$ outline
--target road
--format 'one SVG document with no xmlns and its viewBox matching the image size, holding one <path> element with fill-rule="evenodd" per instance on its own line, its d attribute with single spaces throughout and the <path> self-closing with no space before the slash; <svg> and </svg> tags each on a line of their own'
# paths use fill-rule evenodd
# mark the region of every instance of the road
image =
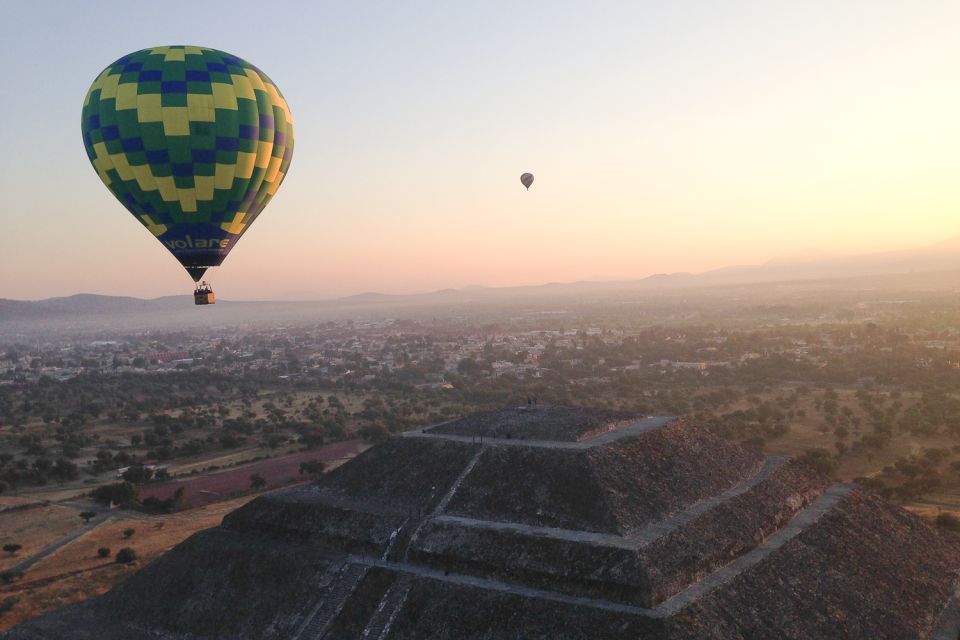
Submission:
<svg viewBox="0 0 960 640">
<path fill-rule="evenodd" d="M 74 530 L 44 547 L 34 555 L 21 561 L 6 571 L 13 573 L 20 573 L 24 572 L 34 565 L 63 547 L 96 528 L 105 522 L 110 518 L 111 513 L 101 513 L 94 517 L 86 524 Z"/>
</svg>

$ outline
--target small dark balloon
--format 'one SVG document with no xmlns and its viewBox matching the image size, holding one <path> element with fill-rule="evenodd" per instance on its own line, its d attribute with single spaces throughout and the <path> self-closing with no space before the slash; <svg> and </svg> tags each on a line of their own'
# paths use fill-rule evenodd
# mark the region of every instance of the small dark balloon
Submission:
<svg viewBox="0 0 960 640">
<path fill-rule="evenodd" d="M 526 189 L 529 190 L 529 187 L 533 184 L 534 178 L 533 174 L 529 173 L 523 173 L 520 178 L 521 182 Z"/>
</svg>

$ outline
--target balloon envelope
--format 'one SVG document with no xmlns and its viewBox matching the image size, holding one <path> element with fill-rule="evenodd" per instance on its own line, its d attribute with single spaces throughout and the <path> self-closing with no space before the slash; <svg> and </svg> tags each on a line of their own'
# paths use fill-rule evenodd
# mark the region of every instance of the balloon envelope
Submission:
<svg viewBox="0 0 960 640">
<path fill-rule="evenodd" d="M 197 281 L 209 267 L 219 265 L 274 195 L 288 171 L 293 151 L 293 123 L 288 105 L 273 82 L 259 69 L 238 57 L 213 49 L 190 46 L 168 46 L 142 50 L 123 57 L 106 68 L 95 80 L 84 99 L 81 126 L 86 153 L 102 181 L 135 218 L 169 250 Z"/>
<path fill-rule="evenodd" d="M 529 173 L 523 173 L 520 178 L 520 180 L 523 185 L 528 190 L 532 184 L 534 180 L 533 174 Z"/>
</svg>

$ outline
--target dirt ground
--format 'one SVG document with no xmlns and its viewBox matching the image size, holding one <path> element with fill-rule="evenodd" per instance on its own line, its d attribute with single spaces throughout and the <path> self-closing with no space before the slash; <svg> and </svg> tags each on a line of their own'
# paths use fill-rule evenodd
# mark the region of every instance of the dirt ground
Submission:
<svg viewBox="0 0 960 640">
<path fill-rule="evenodd" d="M 258 496 L 258 492 L 170 514 L 153 516 L 134 511 L 117 510 L 104 522 L 30 567 L 22 578 L 10 584 L 0 583 L 0 604 L 8 598 L 18 599 L 10 610 L 0 615 L 0 631 L 42 614 L 107 591 L 130 574 L 178 544 L 194 533 L 218 525 L 226 514 Z M 0 545 L 15 541 L 25 547 L 14 557 L 0 557 L 0 571 L 30 557 L 42 548 L 83 525 L 79 513 L 85 507 L 80 503 L 69 507 L 52 504 L 31 509 L 0 514 Z M 324 450 L 331 456 L 341 456 L 328 460 L 327 471 L 335 468 L 367 447 L 355 441 L 331 445 Z M 139 559 L 130 565 L 118 565 L 114 556 L 123 547 L 133 547 Z M 0 500 L 0 507 L 31 501 L 23 497 L 5 497 Z M 98 557 L 100 547 L 110 548 L 108 558 Z M 245 478 L 252 467 L 240 468 Z M 201 481 L 214 476 L 196 476 L 195 481 Z M 126 529 L 135 529 L 131 536 L 125 537 Z M 321 457 L 319 450 L 307 456 Z"/>
<path fill-rule="evenodd" d="M 239 498 L 169 515 L 147 517 L 119 512 L 102 524 L 31 567 L 20 581 L 0 586 L 0 602 L 10 597 L 19 598 L 13 608 L 0 616 L 0 631 L 41 614 L 107 591 L 127 576 L 198 531 L 219 525 L 224 515 L 257 496 L 250 495 Z M 117 565 L 114 560 L 115 552 L 124 547 L 132 547 L 140 558 L 130 565 Z M 59 507 L 54 509 L 69 512 L 71 524 L 82 523 L 75 510 Z M 110 556 L 105 559 L 98 556 L 97 551 L 100 547 L 110 548 Z M 125 538 L 124 531 L 129 528 L 136 530 L 132 536 Z M 60 536 L 43 533 L 42 537 L 48 541 Z M 41 519 L 37 518 L 33 524 L 34 530 L 41 526 Z M 20 552 L 20 559 L 28 557 L 30 553 Z M 0 527 L 6 525 L 0 515 Z M 42 546 L 38 541 L 32 547 Z"/>
<path fill-rule="evenodd" d="M 14 556 L 4 552 L 0 557 L 0 571 L 8 569 L 24 559 L 33 555 L 45 546 L 84 524 L 77 510 L 55 505 L 49 505 L 23 510 L 0 512 L 0 547 L 10 543 L 23 545 L 21 549 Z"/>
</svg>

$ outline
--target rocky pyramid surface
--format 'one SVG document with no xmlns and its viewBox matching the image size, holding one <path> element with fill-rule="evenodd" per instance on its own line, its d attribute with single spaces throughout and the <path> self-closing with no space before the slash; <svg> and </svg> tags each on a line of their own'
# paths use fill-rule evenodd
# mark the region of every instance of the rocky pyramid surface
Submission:
<svg viewBox="0 0 960 640">
<path fill-rule="evenodd" d="M 562 407 L 524 407 L 481 414 L 392 438 L 326 475 L 319 483 L 263 496 L 227 516 L 221 526 L 193 536 L 107 594 L 20 625 L 3 637 L 19 640 L 154 638 L 174 640 L 231 639 L 620 638 L 647 640 L 794 638 L 956 639 L 960 630 L 960 604 L 955 596 L 960 558 L 960 538 L 930 528 L 922 520 L 854 486 L 835 484 L 795 461 L 750 452 L 682 420 Z"/>
</svg>

